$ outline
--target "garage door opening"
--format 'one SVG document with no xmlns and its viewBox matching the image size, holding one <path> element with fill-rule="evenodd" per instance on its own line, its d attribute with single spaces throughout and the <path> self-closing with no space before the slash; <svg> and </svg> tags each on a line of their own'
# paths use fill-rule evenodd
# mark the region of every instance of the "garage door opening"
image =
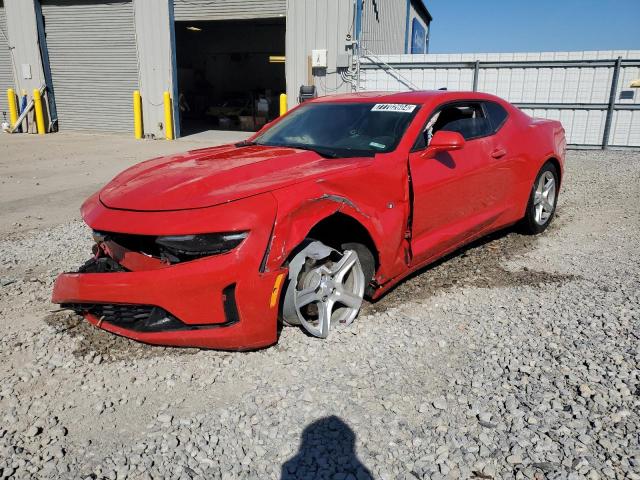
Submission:
<svg viewBox="0 0 640 480">
<path fill-rule="evenodd" d="M 215 129 L 255 131 L 278 115 L 278 96 L 286 91 L 284 58 L 285 44 L 285 18 L 275 19 L 207 21 L 177 21 L 175 25 L 176 37 L 176 54 L 178 70 L 178 101 L 182 136 Z"/>
</svg>

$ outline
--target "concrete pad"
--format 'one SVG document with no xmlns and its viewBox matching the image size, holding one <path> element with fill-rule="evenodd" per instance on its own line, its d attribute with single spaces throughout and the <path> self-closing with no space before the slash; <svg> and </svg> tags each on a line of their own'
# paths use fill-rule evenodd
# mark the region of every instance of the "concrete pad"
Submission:
<svg viewBox="0 0 640 480">
<path fill-rule="evenodd" d="M 210 142 L 213 144 L 220 144 L 236 142 L 246 139 L 255 133 L 253 132 L 221 130 L 208 130 L 194 134 L 185 136 L 178 140 L 180 143 L 184 141 L 189 142 L 195 141 Z"/>
<path fill-rule="evenodd" d="M 75 133 L 56 133 L 43 136 L 26 134 L 0 134 L 0 235 L 64 222 L 79 217 L 79 209 L 83 201 L 122 170 L 147 159 L 220 144 L 236 142 L 249 136 L 250 132 L 216 131 L 207 135 L 196 135 L 175 141 L 157 140 L 136 140 L 130 135 L 89 134 Z"/>
</svg>

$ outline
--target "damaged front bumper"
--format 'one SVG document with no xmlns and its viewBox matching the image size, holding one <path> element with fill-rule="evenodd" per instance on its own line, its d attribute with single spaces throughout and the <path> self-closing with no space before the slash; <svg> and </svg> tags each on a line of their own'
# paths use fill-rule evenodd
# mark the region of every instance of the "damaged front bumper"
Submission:
<svg viewBox="0 0 640 480">
<path fill-rule="evenodd" d="M 274 344 L 277 339 L 278 302 L 273 300 L 278 294 L 284 271 L 259 271 L 269 240 L 271 226 L 264 221 L 275 216 L 274 206 L 262 201 L 240 201 L 231 208 L 213 207 L 199 211 L 165 212 L 169 222 L 181 224 L 182 233 L 197 232 L 203 223 L 215 225 L 229 219 L 225 225 L 233 229 L 251 231 L 243 243 L 230 252 L 172 265 L 113 245 L 106 249 L 109 255 L 95 260 L 104 264 L 95 268 L 83 268 L 84 273 L 63 273 L 55 281 L 52 301 L 81 314 L 92 324 L 107 331 L 150 344 L 236 350 L 254 349 Z M 135 235 L 151 235 L 168 232 L 174 234 L 168 226 L 160 230 L 153 222 L 161 212 L 129 212 L 109 210 L 95 199 L 93 205 L 83 207 L 83 215 L 92 228 L 102 231 L 124 231 L 120 228 L 121 217 L 137 218 Z M 187 215 L 191 216 L 194 226 L 186 228 Z"/>
</svg>

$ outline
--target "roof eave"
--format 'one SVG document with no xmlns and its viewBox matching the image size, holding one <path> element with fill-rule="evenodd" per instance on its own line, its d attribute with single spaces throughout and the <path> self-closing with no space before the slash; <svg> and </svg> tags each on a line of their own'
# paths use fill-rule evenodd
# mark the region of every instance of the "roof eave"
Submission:
<svg viewBox="0 0 640 480">
<path fill-rule="evenodd" d="M 429 24 L 433 19 L 433 18 L 430 13 L 426 5 L 426 4 L 425 0 L 411 0 L 411 2 L 416 10 L 420 10 L 425 16 L 428 20 Z"/>
</svg>

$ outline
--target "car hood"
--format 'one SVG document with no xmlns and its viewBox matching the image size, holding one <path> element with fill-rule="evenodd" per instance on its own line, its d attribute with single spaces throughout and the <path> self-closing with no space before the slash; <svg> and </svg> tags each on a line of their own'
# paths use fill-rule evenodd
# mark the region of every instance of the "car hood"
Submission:
<svg viewBox="0 0 640 480">
<path fill-rule="evenodd" d="M 285 147 L 254 146 L 240 147 L 231 145 L 191 151 L 185 154 L 163 157 L 143 162 L 124 171 L 102 189 L 99 196 L 102 203 L 109 208 L 142 211 L 160 211 L 193 209 L 217 205 L 273 190 L 292 184 L 322 176 L 342 170 L 357 167 L 362 158 L 327 159 L 314 152 Z"/>
</svg>

